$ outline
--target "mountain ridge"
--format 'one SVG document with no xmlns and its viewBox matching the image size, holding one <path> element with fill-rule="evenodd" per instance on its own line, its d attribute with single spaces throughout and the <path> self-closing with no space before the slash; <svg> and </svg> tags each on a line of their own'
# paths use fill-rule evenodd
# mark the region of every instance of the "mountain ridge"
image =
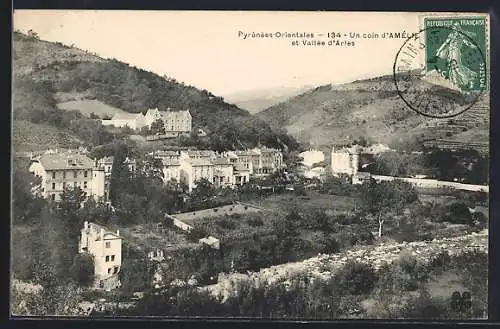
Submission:
<svg viewBox="0 0 500 329">
<path fill-rule="evenodd" d="M 296 141 L 279 128 L 272 128 L 263 120 L 213 94 L 206 90 L 201 90 L 177 81 L 173 78 L 161 77 L 156 74 L 113 59 L 105 59 L 85 51 L 58 43 L 39 40 L 36 35 L 26 35 L 14 31 L 13 38 L 13 70 L 14 74 L 13 89 L 13 120 L 27 120 L 35 123 L 46 122 L 57 125 L 62 129 L 68 128 L 71 121 L 82 117 L 75 111 L 65 111 L 57 107 L 59 102 L 68 102 L 74 100 L 96 100 L 113 107 L 132 113 L 139 113 L 151 108 L 163 109 L 169 108 L 189 109 L 193 117 L 193 128 L 203 128 L 219 149 L 230 148 L 240 144 L 250 148 L 260 142 L 270 147 L 289 148 L 297 147 Z M 100 123 L 94 120 L 93 129 L 100 129 Z M 58 98 L 64 94 L 64 100 Z"/>
<path fill-rule="evenodd" d="M 486 96 L 472 108 L 457 117 L 442 119 L 435 119 L 422 116 L 411 109 L 402 101 L 395 87 L 392 74 L 368 79 L 355 81 L 338 85 L 328 84 L 311 89 L 286 101 L 270 107 L 256 115 L 271 125 L 284 127 L 293 136 L 299 140 L 308 140 L 315 146 L 328 145 L 340 140 L 355 140 L 362 137 L 370 139 L 374 142 L 389 144 L 395 147 L 415 147 L 423 140 L 444 138 L 449 139 L 455 136 L 459 139 L 470 136 L 480 142 L 489 143 L 489 112 L 486 105 Z M 406 83 L 415 83 L 416 88 L 424 92 L 435 88 L 432 84 L 421 80 Z"/>
</svg>

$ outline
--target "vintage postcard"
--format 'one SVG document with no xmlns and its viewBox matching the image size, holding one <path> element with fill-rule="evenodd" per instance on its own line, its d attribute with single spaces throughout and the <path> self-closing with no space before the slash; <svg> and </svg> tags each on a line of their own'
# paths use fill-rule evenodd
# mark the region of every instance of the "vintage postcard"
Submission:
<svg viewBox="0 0 500 329">
<path fill-rule="evenodd" d="M 139 317 L 189 318 L 194 317 L 332 320 L 339 319 L 486 319 L 488 315 L 489 131 L 490 52 L 489 15 L 484 13 L 163 11 L 15 10 L 13 15 L 12 204 L 11 231 L 11 316 L 16 317 L 38 316 Z"/>
</svg>

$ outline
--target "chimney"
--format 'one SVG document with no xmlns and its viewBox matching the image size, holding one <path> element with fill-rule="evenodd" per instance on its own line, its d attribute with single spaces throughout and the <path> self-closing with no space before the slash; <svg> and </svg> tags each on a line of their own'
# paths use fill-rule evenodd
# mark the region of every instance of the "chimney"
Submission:
<svg viewBox="0 0 500 329">
<path fill-rule="evenodd" d="M 104 229 L 102 228 L 101 227 L 100 232 L 101 241 L 104 241 Z"/>
<path fill-rule="evenodd" d="M 84 229 L 86 229 L 90 226 L 88 226 L 88 221 L 84 221 Z"/>
<path fill-rule="evenodd" d="M 118 229 L 116 232 L 117 237 L 118 236 L 120 236 L 120 233 L 119 235 L 120 231 Z"/>
</svg>

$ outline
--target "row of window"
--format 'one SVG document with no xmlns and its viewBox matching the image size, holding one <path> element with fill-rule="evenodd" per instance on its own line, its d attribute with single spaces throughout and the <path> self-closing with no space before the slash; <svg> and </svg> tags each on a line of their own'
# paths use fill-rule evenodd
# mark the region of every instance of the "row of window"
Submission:
<svg viewBox="0 0 500 329">
<path fill-rule="evenodd" d="M 73 178 L 77 178 L 78 176 L 78 171 L 74 170 L 73 173 Z M 56 179 L 56 171 L 52 171 L 52 179 Z M 62 174 L 63 178 L 66 178 L 67 174 L 67 171 L 63 171 Z M 88 171 L 84 171 L 84 177 L 87 178 L 88 176 Z"/>
<path fill-rule="evenodd" d="M 88 188 L 88 183 L 86 180 L 83 184 L 83 188 L 86 189 Z M 73 188 L 77 188 L 79 186 L 78 182 L 73 182 Z M 62 188 L 64 189 L 68 186 L 66 182 L 63 182 L 62 184 Z M 52 185 L 52 190 L 55 190 L 56 188 L 56 183 L 53 182 Z"/>
<path fill-rule="evenodd" d="M 105 258 L 105 262 L 109 262 L 109 261 L 113 262 L 115 259 L 115 255 L 106 255 Z"/>
<path fill-rule="evenodd" d="M 117 266 L 116 266 L 112 268 L 108 268 L 108 271 L 107 269 L 108 274 L 114 274 L 118 273 L 118 271 L 119 267 Z"/>
</svg>

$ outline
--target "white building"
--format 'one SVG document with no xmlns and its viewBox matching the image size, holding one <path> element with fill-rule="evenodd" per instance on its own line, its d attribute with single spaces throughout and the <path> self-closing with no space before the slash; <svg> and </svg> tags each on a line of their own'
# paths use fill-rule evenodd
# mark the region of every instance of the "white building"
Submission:
<svg viewBox="0 0 500 329">
<path fill-rule="evenodd" d="M 48 198 L 53 201 L 60 201 L 60 196 L 65 188 L 80 188 L 86 193 L 87 197 L 93 196 L 97 201 L 105 197 L 105 174 L 103 170 L 95 166 L 95 162 L 83 154 L 76 152 L 65 152 L 63 153 L 50 153 L 44 154 L 33 160 L 30 166 L 29 171 L 37 177 L 41 179 L 41 185 L 39 190 L 43 198 Z"/>
<path fill-rule="evenodd" d="M 359 155 L 361 151 L 361 146 L 355 145 L 349 148 L 344 147 L 342 148 L 337 148 L 333 147 L 331 154 L 331 171 L 333 175 L 340 174 L 347 174 L 352 176 L 358 172 L 359 160 Z"/>
<path fill-rule="evenodd" d="M 163 166 L 163 169 L 164 181 L 167 182 L 174 180 L 178 183 L 181 182 L 181 163 L 178 159 L 162 158 L 161 158 Z"/>
<path fill-rule="evenodd" d="M 156 108 L 154 109 L 148 109 L 145 114 L 139 113 L 127 113 L 117 114 L 111 119 L 106 119 L 102 120 L 102 124 L 106 126 L 124 127 L 126 126 L 134 130 L 138 130 L 146 126 L 150 128 L 153 122 L 162 119 L 167 133 L 188 134 L 191 132 L 192 126 L 192 117 L 189 110 L 174 110 L 169 108 L 165 111 L 161 111 Z"/>
<path fill-rule="evenodd" d="M 313 165 L 324 161 L 325 160 L 325 156 L 323 152 L 322 151 L 310 149 L 310 150 L 303 152 L 299 154 L 299 157 L 304 158 L 301 162 L 302 165 L 308 167 L 310 170 L 313 166 Z"/>
<path fill-rule="evenodd" d="M 276 149 L 264 147 L 258 148 L 259 147 L 248 150 L 230 152 L 238 157 L 238 163 L 243 165 L 249 169 L 251 175 L 265 175 L 270 174 L 284 168 L 283 160 L 283 156 L 281 151 Z"/>
<path fill-rule="evenodd" d="M 85 221 L 84 227 L 81 231 L 81 235 L 79 243 L 79 253 L 87 253 L 93 256 L 94 264 L 95 288 L 109 290 L 116 288 L 120 286 L 119 275 L 122 263 L 122 239 L 119 234 L 119 231 L 113 232 L 107 230 L 103 227 L 99 225 Z"/>
<path fill-rule="evenodd" d="M 214 185 L 222 187 L 229 187 L 235 185 L 234 166 L 227 157 L 218 157 L 220 158 L 213 159 L 212 162 L 214 164 L 214 168 L 213 181 Z"/>
</svg>

